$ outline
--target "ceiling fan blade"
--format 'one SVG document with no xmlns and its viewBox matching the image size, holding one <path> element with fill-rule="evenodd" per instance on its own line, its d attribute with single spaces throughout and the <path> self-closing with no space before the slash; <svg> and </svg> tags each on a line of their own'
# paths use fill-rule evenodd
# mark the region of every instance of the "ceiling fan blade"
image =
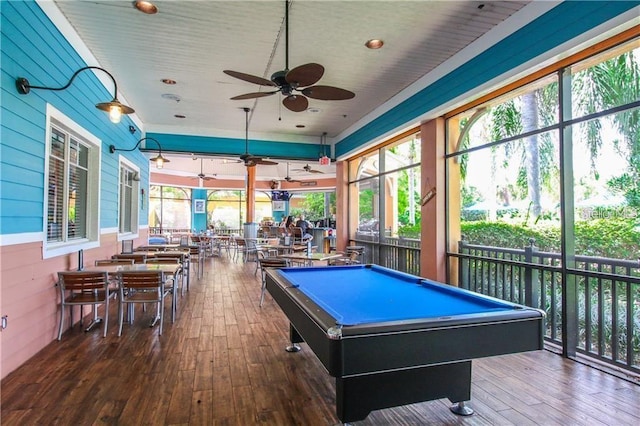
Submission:
<svg viewBox="0 0 640 426">
<path fill-rule="evenodd" d="M 254 158 L 253 160 L 257 163 L 255 164 L 268 165 L 276 165 L 279 163 L 269 160 L 267 160 L 259 158 Z"/>
<path fill-rule="evenodd" d="M 286 81 L 290 84 L 294 84 L 297 83 L 297 87 L 311 86 L 321 79 L 324 73 L 324 68 L 322 65 L 315 63 L 309 63 L 297 67 L 289 71 L 285 76 Z"/>
<path fill-rule="evenodd" d="M 288 109 L 294 112 L 301 112 L 306 110 L 308 106 L 308 100 L 304 96 L 298 95 L 290 95 L 283 99 L 282 104 Z"/>
<path fill-rule="evenodd" d="M 325 173 L 322 171 L 313 169 L 309 169 L 308 172 L 310 173 L 321 174 Z"/>
<path fill-rule="evenodd" d="M 277 91 L 274 91 L 270 92 L 256 92 L 240 95 L 230 98 L 232 100 L 242 100 L 251 99 L 269 96 L 279 92 Z"/>
<path fill-rule="evenodd" d="M 230 70 L 224 70 L 223 72 L 228 75 L 241 80 L 252 83 L 265 86 L 277 86 L 269 80 L 256 76 L 248 74 Z"/>
<path fill-rule="evenodd" d="M 313 99 L 326 100 L 344 100 L 353 98 L 356 96 L 353 92 L 343 89 L 335 87 L 318 85 L 309 87 L 302 90 L 303 94 Z"/>
</svg>

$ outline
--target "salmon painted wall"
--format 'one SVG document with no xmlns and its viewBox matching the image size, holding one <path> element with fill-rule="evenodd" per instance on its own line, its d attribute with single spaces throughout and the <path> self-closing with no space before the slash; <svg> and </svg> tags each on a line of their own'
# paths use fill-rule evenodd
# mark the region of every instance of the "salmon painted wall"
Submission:
<svg viewBox="0 0 640 426">
<path fill-rule="evenodd" d="M 9 325 L 0 334 L 0 373 L 2 378 L 57 338 L 58 296 L 54 285 L 58 271 L 77 269 L 77 251 L 82 248 L 86 265 L 92 264 L 94 259 L 108 257 L 119 251 L 118 220 L 119 159 L 123 157 L 140 170 L 141 188 L 148 189 L 149 162 L 141 152 L 109 154 L 109 145 L 134 146 L 138 138 L 128 132 L 128 126 L 134 124 L 131 117 L 124 117 L 119 124 L 112 124 L 105 113 L 95 108 L 96 103 L 113 98 L 112 87 L 104 85 L 98 76 L 91 71 L 81 72 L 66 91 L 33 90 L 25 96 L 17 92 L 15 83 L 16 77 L 27 77 L 32 85 L 63 86 L 77 69 L 96 63 L 86 63 L 34 1 L 4 2 L 0 4 L 0 80 L 1 84 L 0 135 L 0 315 L 7 315 Z M 98 221 L 96 225 L 95 241 L 67 244 L 55 254 L 44 254 L 45 228 L 45 197 L 48 179 L 45 175 L 46 153 L 47 111 L 53 108 L 98 141 L 100 154 L 98 166 L 100 189 L 96 199 Z M 145 207 L 139 211 L 139 232 L 128 237 L 140 242 L 147 241 L 148 212 Z"/>
</svg>

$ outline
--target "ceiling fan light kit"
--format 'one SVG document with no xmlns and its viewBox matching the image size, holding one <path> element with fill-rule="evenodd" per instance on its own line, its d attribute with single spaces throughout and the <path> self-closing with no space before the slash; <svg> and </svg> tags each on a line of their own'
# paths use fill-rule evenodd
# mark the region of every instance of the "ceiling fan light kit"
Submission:
<svg viewBox="0 0 640 426">
<path fill-rule="evenodd" d="M 206 175 L 203 171 L 203 159 L 201 156 L 200 161 L 200 173 L 196 176 L 200 179 L 203 180 L 209 180 L 216 179 L 217 174 L 213 174 L 209 176 Z M 198 159 L 194 157 L 194 160 Z"/>
<path fill-rule="evenodd" d="M 249 74 L 231 70 L 223 70 L 225 74 L 247 82 L 264 86 L 277 87 L 277 90 L 262 92 L 256 92 L 235 96 L 230 100 L 242 100 L 258 98 L 280 93 L 285 96 L 282 103 L 289 111 L 300 112 L 307 110 L 309 103 L 308 98 L 323 100 L 346 100 L 355 97 L 354 93 L 345 89 L 331 86 L 321 85 L 314 86 L 322 77 L 324 73 L 324 67 L 316 63 L 310 63 L 289 69 L 289 39 L 288 35 L 289 19 L 289 3 L 285 0 L 285 69 L 272 74 L 271 80 Z"/>
</svg>

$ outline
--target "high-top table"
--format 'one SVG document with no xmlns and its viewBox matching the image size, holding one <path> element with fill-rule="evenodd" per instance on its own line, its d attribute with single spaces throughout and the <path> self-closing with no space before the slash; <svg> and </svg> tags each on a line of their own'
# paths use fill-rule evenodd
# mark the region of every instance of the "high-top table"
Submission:
<svg viewBox="0 0 640 426">
<path fill-rule="evenodd" d="M 335 259 L 343 257 L 345 255 L 334 253 L 333 254 L 327 253 L 311 253 L 310 255 L 306 253 L 290 253 L 288 254 L 282 254 L 278 255 L 278 257 L 290 260 L 308 266 L 313 266 L 313 261 L 326 261 L 329 265 L 329 261 Z"/>
</svg>

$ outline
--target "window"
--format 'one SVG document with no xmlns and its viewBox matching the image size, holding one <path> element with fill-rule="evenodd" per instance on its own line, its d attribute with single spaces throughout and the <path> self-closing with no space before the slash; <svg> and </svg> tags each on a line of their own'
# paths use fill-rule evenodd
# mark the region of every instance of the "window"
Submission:
<svg viewBox="0 0 640 426">
<path fill-rule="evenodd" d="M 161 233 L 168 230 L 171 232 L 188 232 L 191 228 L 191 194 L 189 189 L 165 186 L 151 185 L 149 197 L 149 226 L 153 233 Z"/>
<path fill-rule="evenodd" d="M 417 245 L 420 238 L 420 194 L 425 184 L 421 182 L 420 167 L 420 157 L 421 141 L 419 132 L 413 132 L 385 145 L 380 149 L 351 161 L 350 170 L 352 177 L 351 187 L 354 200 L 357 194 L 358 215 L 354 238 L 358 240 L 378 241 L 385 238 L 390 241 L 401 238 L 400 244 L 412 244 Z"/>
<path fill-rule="evenodd" d="M 137 234 L 138 230 L 138 217 L 140 185 L 139 184 L 139 169 L 122 157 L 121 156 L 120 161 L 119 210 L 119 232 L 121 237 L 132 238 L 133 234 Z"/>
<path fill-rule="evenodd" d="M 43 249 L 45 258 L 66 253 L 98 244 L 99 176 L 100 141 L 54 108 L 48 105 L 47 114 L 46 179 L 47 196 L 45 206 L 45 221 L 46 237 Z"/>
<path fill-rule="evenodd" d="M 207 211 L 207 223 L 214 225 L 215 229 L 239 233 L 246 216 L 245 191 L 235 190 L 216 190 L 208 192 Z M 258 204 L 256 201 L 256 209 L 258 212 Z M 269 211 L 270 209 L 270 200 L 269 202 Z"/>
<path fill-rule="evenodd" d="M 598 360 L 600 365 L 610 363 L 615 370 L 623 368 L 636 371 L 640 364 L 637 278 L 640 274 L 637 258 L 640 251 L 640 104 L 640 38 L 604 50 L 607 43 L 582 52 L 580 62 L 560 65 L 546 76 L 478 106 L 450 117 L 447 122 L 447 211 L 449 247 L 458 247 L 449 252 L 449 274 L 460 287 L 543 309 L 547 312 L 546 339 L 563 347 L 563 353 L 573 356 L 579 353 Z"/>
<path fill-rule="evenodd" d="M 290 214 L 296 217 L 304 214 L 306 218 L 317 226 L 322 227 L 330 227 L 332 222 L 335 227 L 335 221 L 333 217 L 336 211 L 336 202 L 335 191 L 327 191 L 323 192 L 312 192 L 294 193 L 290 201 Z"/>
<path fill-rule="evenodd" d="M 418 129 L 412 129 L 385 142 L 376 149 L 349 161 L 349 228 L 351 242 L 364 247 L 366 261 L 409 273 L 420 274 L 419 260 L 421 241 L 421 207 L 420 200 L 421 192 L 428 187 L 428 182 L 422 182 L 420 169 L 421 137 Z"/>
</svg>

